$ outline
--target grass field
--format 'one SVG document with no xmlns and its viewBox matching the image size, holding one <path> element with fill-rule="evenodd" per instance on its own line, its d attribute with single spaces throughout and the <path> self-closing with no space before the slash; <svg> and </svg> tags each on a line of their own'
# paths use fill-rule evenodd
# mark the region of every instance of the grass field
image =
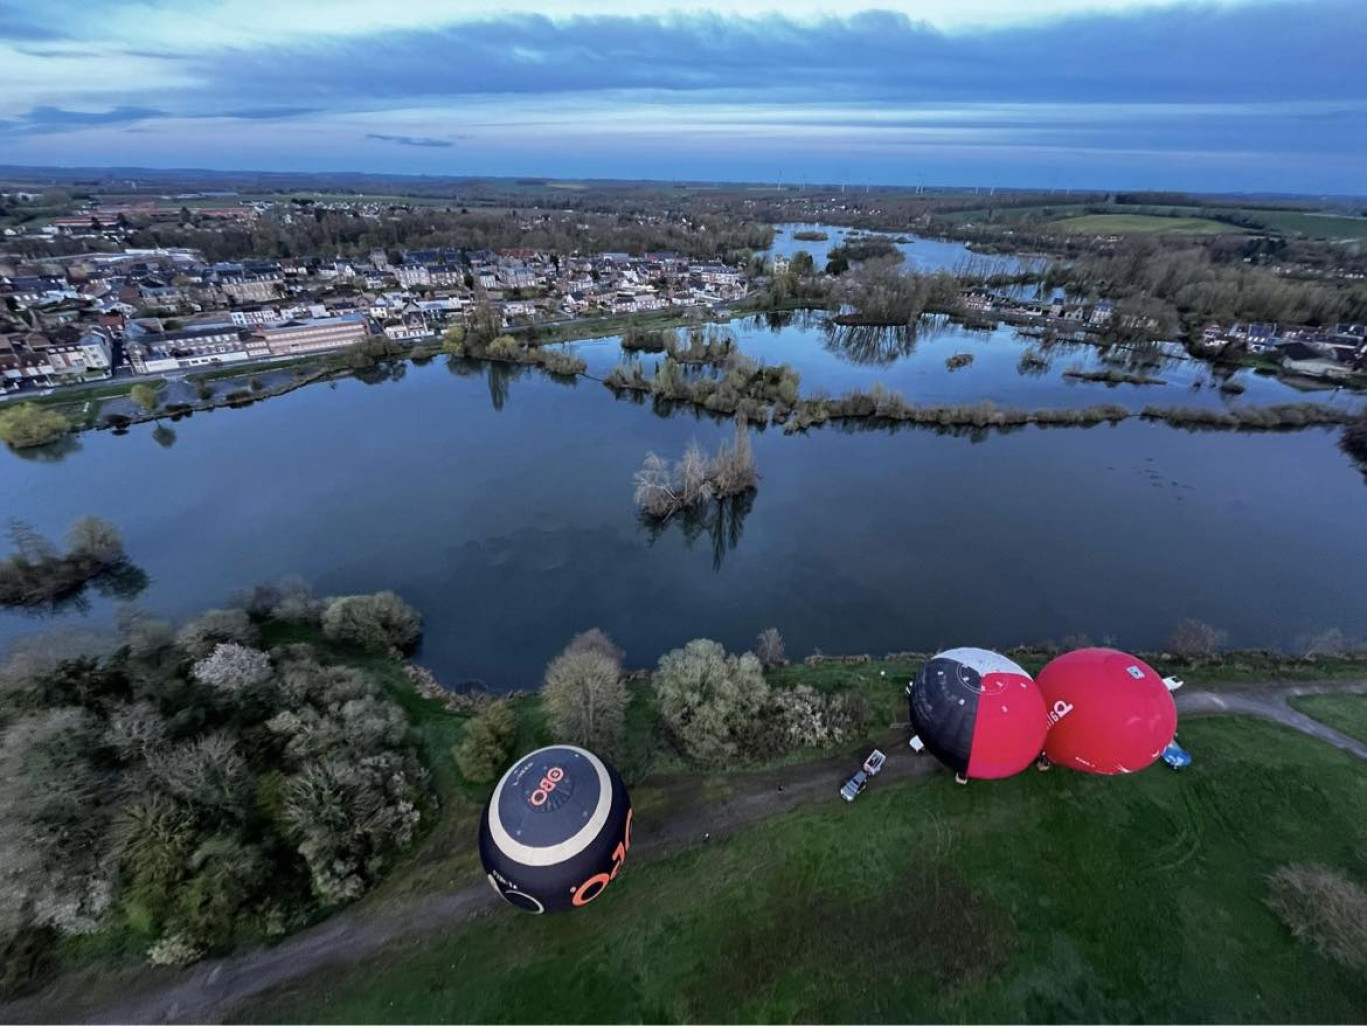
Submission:
<svg viewBox="0 0 1367 1026">
<path fill-rule="evenodd" d="M 1298 697 L 1291 700 L 1292 707 L 1346 734 L 1367 742 L 1367 695 L 1319 695 Z"/>
<path fill-rule="evenodd" d="M 1162 217 L 1143 214 L 1091 214 L 1066 218 L 1048 223 L 1044 227 L 1067 234 L 1104 235 L 1144 234 L 1194 234 L 1198 235 L 1221 234 L 1243 234 L 1246 230 L 1232 225 L 1197 217 Z"/>
<path fill-rule="evenodd" d="M 1367 240 L 1367 218 L 1308 212 L 1264 210 L 1253 209 L 1245 212 L 1279 233 L 1286 235 L 1296 235 L 1333 240 Z"/>
<path fill-rule="evenodd" d="M 827 803 L 656 862 L 638 865 L 588 911 L 540 920 L 501 909 L 443 937 L 421 939 L 354 969 L 319 974 L 242 1012 L 249 1021 L 1137 1021 L 1362 1021 L 1367 1014 L 1367 978 L 1332 965 L 1294 939 L 1264 906 L 1266 874 L 1286 862 L 1316 860 L 1367 876 L 1354 851 L 1367 840 L 1367 776 L 1349 756 L 1275 726 L 1235 719 L 1192 723 L 1181 732 L 1197 763 L 1182 775 L 1158 767 L 1124 779 L 1094 779 L 1060 770 L 960 789 L 944 774 L 920 784 L 872 789 L 854 805 Z"/>
</svg>

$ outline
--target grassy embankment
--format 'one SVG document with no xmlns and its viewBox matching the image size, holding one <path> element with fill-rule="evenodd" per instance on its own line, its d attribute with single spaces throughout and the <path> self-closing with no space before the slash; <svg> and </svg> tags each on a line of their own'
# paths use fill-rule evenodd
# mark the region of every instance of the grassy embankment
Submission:
<svg viewBox="0 0 1367 1026">
<path fill-rule="evenodd" d="M 1296 697 L 1290 700 L 1291 707 L 1367 744 L 1367 695 L 1344 694 L 1340 695 L 1316 695 Z"/>
<path fill-rule="evenodd" d="M 1128 778 L 1090 778 L 1060 770 L 960 789 L 943 773 L 915 785 L 876 785 L 852 807 L 835 800 L 765 822 L 738 835 L 630 867 L 622 883 L 581 914 L 540 919 L 501 910 L 438 937 L 426 936 L 370 960 L 363 975 L 348 967 L 319 973 L 237 1014 L 251 1021 L 807 1021 L 1361 1021 L 1367 1014 L 1367 977 L 1338 967 L 1296 940 L 1265 906 L 1266 875 L 1287 862 L 1320 861 L 1366 879 L 1367 787 L 1360 764 L 1345 754 L 1276 726 L 1235 719 L 1198 721 L 1182 730 L 1197 763 L 1181 775 L 1158 767 Z"/>
<path fill-rule="evenodd" d="M 815 665 L 799 664 L 768 672 L 768 681 L 775 688 L 804 684 L 826 693 L 856 690 L 868 701 L 871 713 L 866 735 L 836 749 L 800 749 L 769 761 L 720 772 L 691 764 L 669 742 L 648 677 L 633 680 L 624 741 L 615 761 L 633 790 L 635 804 L 665 819 L 695 797 L 698 788 L 677 786 L 679 775 L 692 777 L 701 789 L 725 790 L 727 777 L 769 767 L 830 757 L 833 752 L 870 745 L 885 737 L 891 725 L 906 720 L 903 685 L 913 677 L 925 657 L 911 652 L 880 660 L 829 658 Z M 455 887 L 479 879 L 475 840 L 479 810 L 493 786 L 465 781 L 454 764 L 452 750 L 463 738 L 470 714 L 446 710 L 441 703 L 416 695 L 396 659 L 368 657 L 360 664 L 381 679 L 408 713 L 445 808 L 428 839 L 411 853 L 407 864 L 384 880 L 364 901 L 381 903 L 396 895 L 419 894 L 433 887 Z M 1304 660 L 1263 652 L 1232 652 L 1216 660 L 1194 661 L 1149 657 L 1158 672 L 1180 676 L 1191 686 L 1237 685 L 1256 682 L 1367 679 L 1367 654 Z M 553 741 L 538 695 L 525 693 L 510 700 L 520 726 L 514 753 L 526 752 Z M 1011 653 L 1029 672 L 1037 672 L 1053 655 L 1048 649 L 1021 649 Z M 319 639 L 310 633 L 306 640 L 319 644 Z"/>
<path fill-rule="evenodd" d="M 11 401 L 28 401 L 60 413 L 70 421 L 74 432 L 94 428 L 105 400 L 127 397 L 135 385 L 145 384 L 160 392 L 166 385 L 165 379 L 149 379 L 137 381 L 113 381 L 88 387 L 61 389 L 50 395 Z"/>
<path fill-rule="evenodd" d="M 513 326 L 508 329 L 509 334 L 530 336 L 525 340 L 531 345 L 538 346 L 621 335 L 633 326 L 649 330 L 685 327 L 696 322 L 697 313 L 690 315 L 689 308 L 675 308 L 644 313 L 584 318 L 552 324 Z M 708 312 L 704 320 L 713 323 L 723 323 L 729 318 Z"/>
<path fill-rule="evenodd" d="M 1078 235 L 1181 234 L 1193 235 L 1245 234 L 1247 229 L 1231 224 L 1200 217 L 1166 217 L 1143 214 L 1118 213 L 1114 214 L 1085 214 L 1049 222 L 1044 227 L 1061 233 Z"/>
</svg>

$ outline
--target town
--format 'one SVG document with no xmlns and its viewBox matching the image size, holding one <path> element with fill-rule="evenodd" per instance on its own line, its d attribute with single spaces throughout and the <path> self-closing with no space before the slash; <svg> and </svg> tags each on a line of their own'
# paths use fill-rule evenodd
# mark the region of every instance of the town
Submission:
<svg viewBox="0 0 1367 1026">
<path fill-rule="evenodd" d="M 673 253 L 566 255 L 526 249 L 373 251 L 366 260 L 248 260 L 209 262 L 190 249 L 126 250 L 23 263 L 0 261 L 0 375 L 8 392 L 103 379 L 120 372 L 147 375 L 303 356 L 344 349 L 378 334 L 401 344 L 436 337 L 450 325 L 468 322 L 478 311 L 494 317 L 500 329 L 604 315 L 623 315 L 731 303 L 744 297 L 749 283 L 744 271 L 716 261 L 696 261 Z M 96 216 L 57 219 L 60 230 L 65 221 L 88 227 Z"/>
<path fill-rule="evenodd" d="M 106 250 L 31 259 L 0 256 L 0 393 L 13 394 L 128 375 L 157 375 L 299 358 L 342 350 L 378 336 L 405 345 L 439 337 L 447 328 L 480 318 L 500 331 L 551 326 L 588 318 L 641 315 L 692 308 L 714 311 L 758 294 L 792 266 L 784 256 L 736 261 L 740 266 L 667 252 L 578 254 L 527 248 L 371 250 L 367 257 L 209 260 L 190 247 L 108 249 L 126 236 L 131 218 L 159 217 L 164 208 L 141 204 L 115 207 L 96 205 L 79 214 L 58 217 L 36 230 L 42 235 L 99 241 Z M 1186 344 L 1198 358 L 1239 352 L 1302 380 L 1344 380 L 1367 371 L 1367 324 L 1310 326 L 1236 322 L 1208 324 Z M 1058 338 L 1084 340 L 1122 330 L 1162 338 L 1158 320 L 1127 313 L 1111 300 L 1071 298 L 1058 289 L 1049 300 L 1020 299 L 1010 289 L 971 284 L 971 276 L 962 281 L 954 312 L 972 323 L 1003 321 Z M 196 223 L 251 225 L 272 203 L 195 209 Z M 361 216 L 380 216 L 373 204 L 361 204 Z"/>
</svg>

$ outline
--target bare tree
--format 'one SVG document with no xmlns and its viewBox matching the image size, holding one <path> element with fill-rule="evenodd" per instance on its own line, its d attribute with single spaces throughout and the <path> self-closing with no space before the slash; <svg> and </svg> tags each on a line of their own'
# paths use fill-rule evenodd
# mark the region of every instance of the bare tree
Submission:
<svg viewBox="0 0 1367 1026">
<path fill-rule="evenodd" d="M 1175 654 L 1189 658 L 1210 658 L 1217 654 L 1227 639 L 1226 633 L 1201 621 L 1193 619 L 1187 619 L 1180 622 L 1169 637 L 1167 648 Z"/>
<path fill-rule="evenodd" d="M 783 639 L 777 628 L 769 627 L 759 633 L 753 651 L 765 669 L 769 669 L 784 666 L 788 663 Z"/>
<path fill-rule="evenodd" d="M 244 609 L 223 610 L 211 609 L 186 623 L 176 635 L 176 644 L 188 655 L 199 659 L 212 652 L 218 644 L 229 642 L 247 646 L 255 645 L 259 640 L 259 632 Z"/>
<path fill-rule="evenodd" d="M 595 637 L 577 636 L 564 651 L 548 665 L 542 694 L 556 738 L 599 750 L 612 752 L 621 740 L 629 697 L 622 673 L 620 652 L 602 632 L 594 630 Z"/>
<path fill-rule="evenodd" d="M 209 655 L 195 664 L 192 671 L 194 678 L 203 685 L 225 693 L 238 693 L 262 683 L 270 677 L 272 670 L 270 659 L 266 653 L 235 643 L 218 643 Z"/>
</svg>

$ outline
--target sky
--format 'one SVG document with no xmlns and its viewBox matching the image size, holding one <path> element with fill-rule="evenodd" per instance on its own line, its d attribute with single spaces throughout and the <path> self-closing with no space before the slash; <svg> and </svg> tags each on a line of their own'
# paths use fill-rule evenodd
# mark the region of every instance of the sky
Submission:
<svg viewBox="0 0 1367 1026">
<path fill-rule="evenodd" d="M 882 0 L 869 7 L 804 0 L 732 0 L 682 6 L 635 0 L 473 2 L 461 0 L 0 0 L 0 163 L 433 174 L 1057 188 L 1133 188 L 1367 194 L 1367 0 Z"/>
</svg>

